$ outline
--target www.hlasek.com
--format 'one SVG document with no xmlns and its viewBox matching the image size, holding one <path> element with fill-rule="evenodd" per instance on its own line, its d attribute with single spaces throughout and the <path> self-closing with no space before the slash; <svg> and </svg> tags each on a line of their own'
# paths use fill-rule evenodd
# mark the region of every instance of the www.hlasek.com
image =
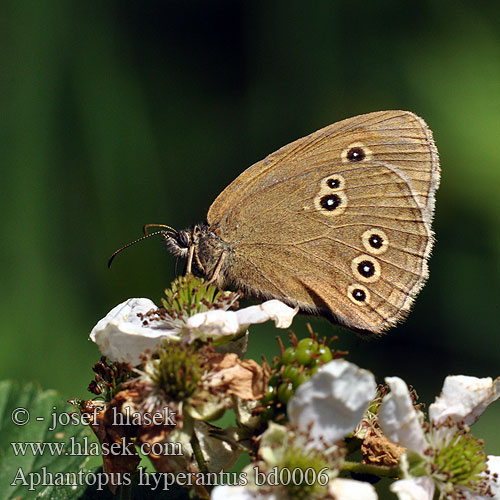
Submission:
<svg viewBox="0 0 500 500">
<path fill-rule="evenodd" d="M 135 456 L 137 448 L 142 454 L 147 455 L 152 454 L 160 456 L 183 456 L 182 444 L 179 442 L 161 442 L 150 443 L 146 442 L 136 446 L 130 443 L 126 443 L 122 441 L 110 443 L 104 442 L 101 445 L 85 436 L 77 440 L 75 437 L 70 437 L 69 442 L 10 442 L 15 456 L 24 456 L 28 454 L 35 456 L 47 454 L 54 456 L 97 456 L 101 455 L 124 456 Z"/>
<path fill-rule="evenodd" d="M 55 473 L 47 471 L 46 467 L 42 467 L 41 472 L 25 474 L 19 469 L 14 480 L 11 485 L 21 485 L 28 486 L 28 490 L 34 491 L 38 486 L 95 486 L 97 490 L 102 490 L 106 487 L 128 486 L 132 484 L 132 473 L 94 473 L 82 470 L 78 472 Z M 244 472 L 237 473 L 233 472 L 194 473 L 182 472 L 174 473 L 146 472 L 145 468 L 139 466 L 137 479 L 137 485 L 157 489 L 169 490 L 174 484 L 180 486 L 216 486 L 220 485 L 245 486 L 249 483 L 248 473 Z M 297 484 L 318 485 L 325 486 L 329 480 L 327 468 L 317 471 L 311 467 L 305 470 L 298 468 L 292 470 L 285 468 L 279 469 L 275 467 L 266 474 L 254 466 L 253 471 L 253 483 L 257 486 L 267 485 L 272 486 Z"/>
</svg>

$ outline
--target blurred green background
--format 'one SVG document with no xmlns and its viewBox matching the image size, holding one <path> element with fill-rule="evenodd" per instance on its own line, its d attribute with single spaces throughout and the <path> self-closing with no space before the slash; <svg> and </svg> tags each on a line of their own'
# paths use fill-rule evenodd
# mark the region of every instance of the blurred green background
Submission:
<svg viewBox="0 0 500 500">
<path fill-rule="evenodd" d="M 161 222 L 180 229 L 204 220 L 208 207 L 222 189 L 244 169 L 286 143 L 340 119 L 375 110 L 408 109 L 422 116 L 432 129 L 441 155 L 442 181 L 438 194 L 435 224 L 437 243 L 430 263 L 431 275 L 407 321 L 379 340 L 365 341 L 318 318 L 311 322 L 322 335 L 338 334 L 337 348 L 350 350 L 349 359 L 373 371 L 381 382 L 384 376 L 399 375 L 416 388 L 424 402 L 431 403 L 447 374 L 499 376 L 500 169 L 500 2 L 425 1 L 410 5 L 406 2 L 291 1 L 253 2 L 22 1 L 4 0 L 0 8 L 1 41 L 0 122 L 2 245 L 0 378 L 38 381 L 44 388 L 57 388 L 65 398 L 85 397 L 93 363 L 99 359 L 98 349 L 87 339 L 92 326 L 118 303 L 133 295 L 158 299 L 175 274 L 175 260 L 168 255 L 161 240 L 152 239 L 121 254 L 109 271 L 106 258 L 118 247 L 140 236 L 142 224 Z M 488 451 L 500 455 L 499 402 L 475 426 L 475 434 L 485 438 Z M 253 329 L 249 348 L 253 357 L 277 353 L 276 330 L 264 324 Z M 306 335 L 305 318 L 292 325 L 299 336 Z"/>
</svg>

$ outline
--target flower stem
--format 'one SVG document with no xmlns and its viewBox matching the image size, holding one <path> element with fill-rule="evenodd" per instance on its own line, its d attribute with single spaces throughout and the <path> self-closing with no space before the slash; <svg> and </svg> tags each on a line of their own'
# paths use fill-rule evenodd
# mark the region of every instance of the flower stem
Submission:
<svg viewBox="0 0 500 500">
<path fill-rule="evenodd" d="M 359 463 L 355 462 L 345 461 L 342 466 L 342 470 L 352 472 L 359 474 L 367 474 L 382 477 L 398 478 L 402 475 L 399 466 L 391 466 L 393 467 L 368 464 Z"/>
<path fill-rule="evenodd" d="M 201 449 L 200 444 L 195 431 L 193 430 L 190 443 L 192 447 L 194 456 L 198 465 L 200 471 L 204 473 L 208 473 L 208 468 Z"/>
<path fill-rule="evenodd" d="M 199 469 L 201 473 L 208 473 L 208 467 L 204 458 L 201 448 L 199 440 L 194 429 L 193 430 L 190 442 L 193 452 L 195 458 Z M 210 495 L 206 487 L 199 485 L 195 486 L 195 490 L 199 498 L 205 500 L 210 500 Z"/>
</svg>

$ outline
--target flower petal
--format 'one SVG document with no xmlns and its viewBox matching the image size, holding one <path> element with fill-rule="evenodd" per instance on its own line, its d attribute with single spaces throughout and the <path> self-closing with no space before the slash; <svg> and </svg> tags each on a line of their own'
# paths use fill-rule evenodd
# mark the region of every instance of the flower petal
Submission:
<svg viewBox="0 0 500 500">
<path fill-rule="evenodd" d="M 286 451 L 288 439 L 287 439 L 290 434 L 286 427 L 271 421 L 266 431 L 262 434 L 260 439 L 259 454 L 260 458 L 265 462 L 270 469 L 275 466 L 279 466 L 283 462 Z"/>
<path fill-rule="evenodd" d="M 418 477 L 418 478 L 398 480 L 391 484 L 390 490 L 398 496 L 399 500 L 433 500 L 435 486 L 433 480 L 429 477 Z"/>
<path fill-rule="evenodd" d="M 241 360 L 235 352 L 222 355 L 216 354 L 209 361 L 210 373 L 207 378 L 208 385 L 213 392 L 222 393 L 227 396 L 234 395 L 240 398 L 248 400 L 260 400 L 265 395 L 267 388 L 268 376 L 266 371 L 253 359 Z"/>
<path fill-rule="evenodd" d="M 232 486 L 224 485 L 222 486 L 216 486 L 211 493 L 211 500 L 225 500 L 229 499 L 234 500 L 278 500 L 277 496 L 271 493 L 261 493 L 258 491 L 249 490 L 247 486 Z"/>
<path fill-rule="evenodd" d="M 237 397 L 234 403 L 234 410 L 237 424 L 240 426 L 253 428 L 261 424 L 261 418 L 259 414 L 254 409 L 261 405 L 260 401 L 243 400 Z"/>
<path fill-rule="evenodd" d="M 275 322 L 276 327 L 282 329 L 290 327 L 294 317 L 298 313 L 298 308 L 292 308 L 278 300 L 270 300 L 256 306 L 251 306 L 237 311 L 236 313 L 242 330 L 246 330 L 250 325 L 265 322 L 271 320 Z"/>
<path fill-rule="evenodd" d="M 303 431 L 309 433 L 312 445 L 324 448 L 324 444 L 331 445 L 351 432 L 359 422 L 376 393 L 376 383 L 372 373 L 344 360 L 337 359 L 332 361 L 320 368 L 313 377 L 298 388 L 288 405 L 287 411 L 290 422 Z"/>
<path fill-rule="evenodd" d="M 228 443 L 211 435 L 211 431 L 217 428 L 205 422 L 196 421 L 194 424 L 194 430 L 199 441 L 200 447 L 204 455 L 207 467 L 210 472 L 217 472 L 229 469 L 233 466 L 242 451 L 232 449 Z"/>
<path fill-rule="evenodd" d="M 496 474 L 496 479 L 491 481 L 490 482 L 490 487 L 493 495 L 492 498 L 497 500 L 500 499 L 500 457 L 498 456 L 488 455 L 487 468 L 490 473 L 490 478 Z"/>
<path fill-rule="evenodd" d="M 131 298 L 115 307 L 95 325 L 90 334 L 90 339 L 97 344 L 102 354 L 108 357 L 110 361 L 126 362 L 136 365 L 140 362 L 139 355 L 148 349 L 153 350 L 157 347 L 163 338 L 177 339 L 179 330 L 168 325 L 163 321 L 151 321 L 148 325 L 144 325 L 140 316 L 152 310 L 156 310 L 157 306 L 148 298 Z"/>
<path fill-rule="evenodd" d="M 419 419 L 419 415 L 413 406 L 409 392 L 406 383 L 401 379 L 397 377 L 386 377 L 386 381 L 392 391 L 384 397 L 379 413 L 379 418 L 380 424 L 384 433 L 390 440 L 422 455 L 426 447 L 423 430 Z"/>
<path fill-rule="evenodd" d="M 240 328 L 235 311 L 211 310 L 206 312 L 196 314 L 188 318 L 185 328 L 184 327 L 186 337 L 188 332 L 196 331 L 195 338 L 207 338 L 209 337 L 215 339 L 222 337 L 234 335 L 239 332 Z"/>
<path fill-rule="evenodd" d="M 193 315 L 187 321 L 185 329 L 187 336 L 189 332 L 197 338 L 209 338 L 216 339 L 237 334 L 246 331 L 251 324 L 261 323 L 266 321 L 273 320 L 278 328 L 288 328 L 298 310 L 292 308 L 277 300 L 271 300 L 258 305 L 249 307 L 235 311 L 213 310 Z"/>
<path fill-rule="evenodd" d="M 429 406 L 429 415 L 432 422 L 439 423 L 450 417 L 456 422 L 463 422 L 470 426 L 476 422 L 479 417 L 489 405 L 491 403 L 500 397 L 500 377 L 494 380 L 490 377 L 484 378 L 479 378 L 468 376 L 448 376 L 445 380 L 440 397 L 436 398 L 435 402 Z"/>
<path fill-rule="evenodd" d="M 374 487 L 370 483 L 350 479 L 336 478 L 329 482 L 328 490 L 330 495 L 332 495 L 335 500 L 357 500 L 361 499 L 366 500 L 377 500 L 378 496 Z"/>
</svg>

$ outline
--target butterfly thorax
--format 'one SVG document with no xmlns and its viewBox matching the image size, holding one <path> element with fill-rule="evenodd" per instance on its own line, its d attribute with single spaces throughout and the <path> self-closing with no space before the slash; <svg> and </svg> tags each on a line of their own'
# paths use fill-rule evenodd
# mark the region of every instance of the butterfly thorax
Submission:
<svg viewBox="0 0 500 500">
<path fill-rule="evenodd" d="M 233 250 L 231 245 L 223 240 L 213 232 L 208 224 L 195 225 L 188 229 L 179 231 L 173 235 L 166 239 L 167 247 L 168 251 L 173 255 L 188 259 L 189 266 L 189 260 L 190 248 L 192 253 L 192 270 L 193 274 L 210 279 L 214 278 L 214 280 L 219 286 L 223 286 L 227 282 L 226 275 L 226 270 L 230 269 Z"/>
</svg>

